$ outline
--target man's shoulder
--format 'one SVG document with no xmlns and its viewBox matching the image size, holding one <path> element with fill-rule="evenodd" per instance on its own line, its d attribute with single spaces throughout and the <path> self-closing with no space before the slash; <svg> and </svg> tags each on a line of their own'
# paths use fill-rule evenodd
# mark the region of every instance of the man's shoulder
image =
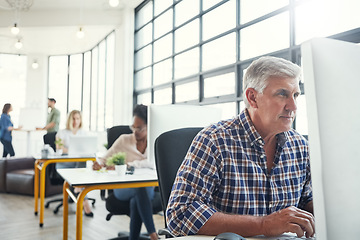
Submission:
<svg viewBox="0 0 360 240">
<path fill-rule="evenodd" d="M 287 140 L 291 142 L 296 143 L 296 145 L 308 145 L 308 142 L 305 136 L 301 134 L 294 129 L 290 129 L 289 131 L 285 132 L 285 134 L 287 138 Z"/>
<path fill-rule="evenodd" d="M 60 111 L 56 108 L 53 109 L 54 114 L 60 114 Z"/>
<path fill-rule="evenodd" d="M 227 135 L 238 135 L 242 127 L 239 121 L 239 120 L 238 116 L 237 116 L 230 119 L 222 120 L 218 122 L 212 124 L 200 131 L 201 134 L 209 136 L 218 136 L 216 137 Z"/>
</svg>

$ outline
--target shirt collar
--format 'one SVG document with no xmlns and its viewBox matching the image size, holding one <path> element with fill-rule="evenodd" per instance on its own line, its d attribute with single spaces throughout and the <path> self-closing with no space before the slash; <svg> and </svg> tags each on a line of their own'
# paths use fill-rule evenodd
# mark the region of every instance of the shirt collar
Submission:
<svg viewBox="0 0 360 240">
<path fill-rule="evenodd" d="M 247 109 L 244 109 L 240 114 L 239 120 L 250 140 L 251 144 L 252 145 L 256 143 L 258 143 L 262 145 L 264 144 L 264 142 L 262 138 L 256 129 L 252 122 L 248 112 Z"/>
<path fill-rule="evenodd" d="M 256 129 L 250 117 L 247 108 L 240 113 L 239 120 L 244 129 L 248 136 L 252 145 L 256 143 L 261 145 L 263 146 L 264 145 L 264 141 Z M 280 146 L 282 146 L 287 142 L 288 138 L 288 134 L 287 132 L 283 132 L 276 135 L 278 144 Z"/>
</svg>

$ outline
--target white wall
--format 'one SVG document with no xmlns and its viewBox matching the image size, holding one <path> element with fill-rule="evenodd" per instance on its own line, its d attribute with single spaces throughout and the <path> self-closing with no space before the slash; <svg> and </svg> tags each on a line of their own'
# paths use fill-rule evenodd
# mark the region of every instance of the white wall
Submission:
<svg viewBox="0 0 360 240">
<path fill-rule="evenodd" d="M 26 98 L 25 107 L 27 108 L 40 109 L 43 114 L 39 116 L 40 120 L 43 124 L 44 127 L 46 123 L 47 105 L 47 80 L 48 60 L 47 56 L 43 55 L 32 54 L 27 56 L 28 59 L 27 66 L 26 93 L 25 91 Z M 41 148 L 43 144 L 42 139 L 43 134 L 47 132 L 41 131 L 33 132 L 29 133 L 25 131 L 13 131 L 13 145 L 16 156 L 20 157 L 40 153 Z M 39 69 L 32 69 L 32 64 L 35 59 L 39 64 Z M 2 147 L 0 150 L 2 154 Z"/>
<path fill-rule="evenodd" d="M 121 25 L 116 28 L 115 66 L 114 97 L 114 113 L 113 117 L 115 125 L 131 124 L 132 120 L 133 97 L 133 77 L 134 27 L 134 8 L 124 8 L 122 16 Z M 28 55 L 27 73 L 26 102 L 25 106 L 31 108 L 40 108 L 45 115 L 40 116 L 45 125 L 46 121 L 47 107 L 47 89 L 48 67 L 48 56 L 37 54 Z M 15 150 L 16 156 L 26 156 L 27 136 L 25 132 L 16 132 L 13 137 L 13 143 Z M 31 133 L 31 154 L 36 154 L 42 146 L 42 137 L 38 133 Z M 36 59 L 39 64 L 39 69 L 32 69 L 31 64 Z M 99 132 L 100 137 L 104 142 L 104 134 Z M 0 148 L 1 154 L 2 149 Z"/>
<path fill-rule="evenodd" d="M 132 120 L 133 96 L 133 68 L 134 57 L 133 59 L 134 51 L 134 9 L 127 8 L 123 10 L 123 18 L 122 25 L 116 29 L 116 48 L 115 71 L 114 94 L 114 125 L 131 124 Z"/>
</svg>

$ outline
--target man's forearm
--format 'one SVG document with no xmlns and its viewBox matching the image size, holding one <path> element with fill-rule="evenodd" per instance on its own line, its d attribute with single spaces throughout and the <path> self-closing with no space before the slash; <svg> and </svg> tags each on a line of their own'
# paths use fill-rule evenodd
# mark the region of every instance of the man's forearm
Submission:
<svg viewBox="0 0 360 240">
<path fill-rule="evenodd" d="M 197 234 L 212 235 L 216 235 L 223 232 L 233 232 L 245 237 L 258 235 L 273 236 L 281 235 L 285 232 L 291 232 L 296 233 L 298 237 L 302 237 L 305 234 L 307 238 L 313 236 L 315 231 L 315 222 L 312 214 L 304 210 L 292 206 L 265 216 L 235 215 L 220 213 L 215 213 L 201 228 Z"/>
<path fill-rule="evenodd" d="M 55 126 L 55 122 L 51 122 L 45 126 L 44 129 L 45 130 L 52 128 Z"/>
<path fill-rule="evenodd" d="M 217 235 L 224 232 L 233 232 L 245 237 L 259 235 L 264 234 L 262 231 L 262 217 L 247 215 L 233 215 L 216 212 L 211 217 L 201 228 L 198 233 L 202 235 Z"/>
</svg>

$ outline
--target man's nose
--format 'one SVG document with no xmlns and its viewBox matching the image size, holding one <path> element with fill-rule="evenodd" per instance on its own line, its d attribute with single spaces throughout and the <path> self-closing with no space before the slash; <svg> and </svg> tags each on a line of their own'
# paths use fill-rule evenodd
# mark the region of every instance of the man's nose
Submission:
<svg viewBox="0 0 360 240">
<path fill-rule="evenodd" d="M 292 97 L 288 99 L 286 106 L 285 105 L 286 110 L 291 111 L 296 111 L 297 109 L 297 102 L 295 98 L 293 97 Z"/>
</svg>

